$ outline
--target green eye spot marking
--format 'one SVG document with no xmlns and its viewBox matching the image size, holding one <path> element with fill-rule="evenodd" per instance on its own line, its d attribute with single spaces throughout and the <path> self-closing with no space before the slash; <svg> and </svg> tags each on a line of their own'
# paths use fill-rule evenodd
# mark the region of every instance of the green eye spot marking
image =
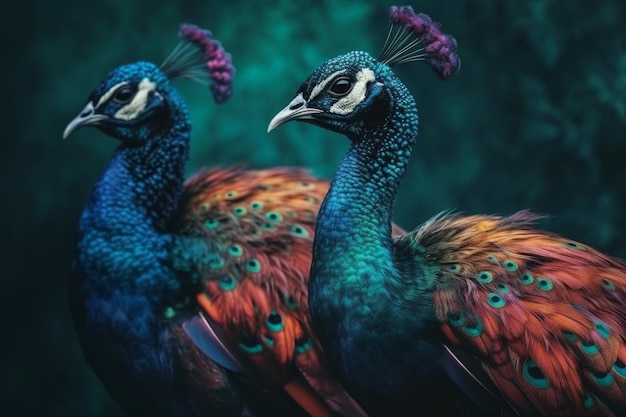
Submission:
<svg viewBox="0 0 626 417">
<path fill-rule="evenodd" d="M 263 348 L 260 343 L 259 343 L 255 341 L 247 341 L 238 344 L 241 349 L 250 354 L 252 354 L 259 353 L 263 351 Z"/>
<path fill-rule="evenodd" d="M 308 196 L 304 198 L 305 201 L 309 203 L 313 203 L 312 204 L 316 203 L 316 199 L 312 197 Z"/>
<path fill-rule="evenodd" d="M 283 218 L 279 213 L 271 211 L 272 212 L 267 212 L 265 216 L 271 222 L 279 222 L 283 220 Z"/>
<path fill-rule="evenodd" d="M 516 271 L 518 268 L 518 264 L 511 260 L 505 260 L 502 266 L 506 269 L 510 271 Z"/>
<path fill-rule="evenodd" d="M 534 278 L 532 274 L 528 272 L 526 272 L 519 277 L 519 281 L 524 285 L 528 285 L 534 282 Z"/>
<path fill-rule="evenodd" d="M 243 206 L 239 206 L 233 209 L 233 213 L 237 216 L 242 216 L 246 214 L 247 212 L 247 211 Z"/>
<path fill-rule="evenodd" d="M 251 272 L 259 272 L 261 269 L 261 265 L 259 261 L 255 259 L 251 259 L 247 261 L 245 265 L 247 270 Z"/>
<path fill-rule="evenodd" d="M 268 222 L 265 222 L 261 224 L 261 228 L 268 231 L 272 231 L 276 230 L 276 226 Z"/>
<path fill-rule="evenodd" d="M 468 321 L 462 328 L 465 334 L 472 337 L 476 337 L 482 334 L 484 327 L 482 322 L 478 316 L 474 315 L 474 323 Z"/>
<path fill-rule="evenodd" d="M 252 201 L 250 205 L 251 209 L 257 211 L 263 208 L 263 203 L 258 201 Z"/>
<path fill-rule="evenodd" d="M 496 256 L 494 255 L 487 255 L 485 259 L 489 262 L 496 265 L 499 265 L 499 262 Z"/>
<path fill-rule="evenodd" d="M 613 369 L 621 376 L 626 378 L 626 365 L 622 360 L 618 358 L 614 365 L 613 364 Z"/>
<path fill-rule="evenodd" d="M 287 307 L 292 310 L 297 308 L 298 306 L 298 304 L 291 294 L 287 299 L 286 302 Z"/>
<path fill-rule="evenodd" d="M 266 342 L 264 343 L 270 347 L 273 347 L 274 344 L 274 340 L 269 336 L 263 336 L 263 341 Z"/>
<path fill-rule="evenodd" d="M 233 290 L 236 286 L 236 282 L 231 276 L 227 275 L 224 275 L 219 278 L 219 284 L 220 288 L 226 291 L 230 291 Z"/>
<path fill-rule="evenodd" d="M 238 193 L 235 191 L 232 191 L 225 193 L 225 198 L 229 199 L 233 199 L 237 197 Z"/>
<path fill-rule="evenodd" d="M 283 323 L 282 318 L 277 312 L 273 311 L 269 315 L 266 321 L 266 326 L 267 326 L 269 330 L 276 332 L 281 331 L 284 327 Z"/>
<path fill-rule="evenodd" d="M 491 273 L 487 271 L 481 271 L 483 272 L 479 272 L 477 276 L 478 281 L 482 283 L 488 283 L 492 281 L 493 279 L 493 277 Z"/>
<path fill-rule="evenodd" d="M 214 229 L 218 227 L 220 222 L 214 219 L 207 219 L 206 221 L 205 219 L 204 226 L 208 229 Z"/>
<path fill-rule="evenodd" d="M 290 229 L 293 234 L 299 237 L 307 237 L 309 236 L 309 232 L 304 228 L 300 226 L 296 225 L 292 225 Z"/>
<path fill-rule="evenodd" d="M 199 210 L 205 211 L 209 209 L 210 205 L 207 203 L 202 203 L 203 204 L 200 204 L 199 208 L 201 209 Z"/>
<path fill-rule="evenodd" d="M 534 361 L 528 359 L 523 366 L 523 372 L 524 376 L 530 384 L 537 388 L 544 389 L 550 386 L 548 381 L 545 376 L 538 367 Z"/>
<path fill-rule="evenodd" d="M 453 273 L 456 273 L 460 271 L 461 269 L 461 268 L 460 264 L 454 264 L 449 266 L 449 271 Z"/>
<path fill-rule="evenodd" d="M 608 326 L 604 323 L 599 321 L 594 323 L 597 331 L 604 339 L 608 339 L 608 338 L 610 334 L 610 330 Z"/>
<path fill-rule="evenodd" d="M 218 269 L 223 267 L 224 265 L 224 260 L 221 258 L 220 258 L 213 260 L 209 261 L 209 268 L 214 269 Z"/>
<path fill-rule="evenodd" d="M 552 282 L 549 280 L 545 278 L 537 278 L 537 283 L 540 290 L 544 291 L 548 291 L 552 290 L 553 286 Z"/>
<path fill-rule="evenodd" d="M 603 279 L 602 283 L 605 288 L 611 291 L 613 291 L 617 288 L 607 279 Z"/>
<path fill-rule="evenodd" d="M 577 250 L 585 251 L 586 249 L 585 247 L 581 245 L 576 242 L 570 241 L 563 241 L 562 244 L 564 247 Z"/>
<path fill-rule="evenodd" d="M 590 408 L 592 407 L 594 402 L 592 397 L 590 395 L 586 394 L 585 393 L 585 398 L 583 402 L 584 407 L 586 408 Z"/>
<path fill-rule="evenodd" d="M 509 287 L 506 284 L 502 283 L 498 283 L 497 286 L 498 290 L 503 293 L 509 293 L 510 291 Z"/>
<path fill-rule="evenodd" d="M 237 257 L 242 255 L 243 254 L 243 250 L 241 246 L 238 244 L 233 244 L 228 248 L 228 252 L 231 256 L 235 256 Z"/>
<path fill-rule="evenodd" d="M 450 314 L 448 317 L 448 323 L 453 326 L 456 327 L 462 326 L 465 322 L 465 318 L 463 314 L 455 313 L 454 314 Z"/>
<path fill-rule="evenodd" d="M 602 374 L 598 373 L 589 373 L 593 380 L 600 386 L 605 387 L 611 385 L 614 381 L 614 379 L 611 373 Z"/>
<path fill-rule="evenodd" d="M 562 333 L 566 340 L 570 341 L 570 342 L 574 341 L 578 339 L 578 336 L 575 334 L 569 331 L 563 331 Z"/>
<path fill-rule="evenodd" d="M 581 350 L 586 353 L 590 355 L 594 355 L 600 352 L 598 348 L 592 341 L 588 340 L 583 340 L 581 343 Z"/>
<path fill-rule="evenodd" d="M 504 306 L 505 305 L 505 301 L 502 297 L 495 293 L 489 293 L 487 297 L 487 300 L 490 305 L 495 308 L 500 308 Z"/>
<path fill-rule="evenodd" d="M 312 339 L 309 337 L 304 343 L 300 343 L 296 340 L 295 351 L 298 353 L 305 353 L 312 349 L 314 345 Z"/>
</svg>

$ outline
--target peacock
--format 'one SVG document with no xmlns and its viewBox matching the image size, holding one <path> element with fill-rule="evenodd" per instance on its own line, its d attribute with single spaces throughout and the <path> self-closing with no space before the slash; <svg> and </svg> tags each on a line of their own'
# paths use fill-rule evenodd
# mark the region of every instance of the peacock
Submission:
<svg viewBox="0 0 626 417">
<path fill-rule="evenodd" d="M 230 56 L 208 30 L 184 23 L 179 30 L 180 42 L 160 67 L 144 60 L 121 66 L 110 72 L 92 93 L 82 111 L 66 126 L 64 139 L 82 126 L 94 126 L 120 143 L 89 197 L 79 222 L 69 284 L 70 308 L 84 356 L 105 387 L 126 414 L 132 416 L 365 416 L 364 411 L 346 392 L 327 367 L 308 314 L 307 286 L 316 217 L 329 182 L 312 176 L 307 169 L 282 167 L 258 171 L 239 166 L 204 169 L 185 179 L 185 166 L 189 156 L 191 123 L 185 103 L 170 81 L 187 77 L 210 87 L 215 102 L 223 103 L 232 95 L 234 70 Z"/>
<path fill-rule="evenodd" d="M 460 65 L 455 38 L 442 32 L 429 16 L 414 11 L 410 6 L 390 7 L 392 28 L 378 60 L 359 50 L 327 60 L 300 86 L 294 99 L 270 121 L 268 131 L 290 120 L 304 121 L 346 136 L 351 142 L 319 211 L 309 283 L 309 306 L 314 328 L 328 358 L 348 390 L 371 415 L 385 415 L 391 403 L 399 410 L 396 415 L 484 415 L 613 416 L 626 415 L 626 264 L 587 245 L 536 227 L 542 216 L 526 210 L 506 216 L 442 212 L 404 236 L 391 236 L 392 208 L 419 131 L 415 100 L 390 67 L 416 60 L 426 61 L 440 78 L 446 79 L 457 72 Z"/>
</svg>

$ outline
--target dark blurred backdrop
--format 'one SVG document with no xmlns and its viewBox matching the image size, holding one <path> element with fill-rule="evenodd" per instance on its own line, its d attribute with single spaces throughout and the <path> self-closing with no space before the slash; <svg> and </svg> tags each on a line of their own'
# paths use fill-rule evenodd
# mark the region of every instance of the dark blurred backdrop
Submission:
<svg viewBox="0 0 626 417">
<path fill-rule="evenodd" d="M 160 63 L 175 45 L 179 22 L 192 22 L 211 29 L 231 53 L 237 69 L 235 97 L 220 107 L 213 104 L 208 92 L 190 81 L 176 81 L 188 101 L 194 124 L 190 172 L 201 166 L 245 162 L 250 166 L 305 165 L 322 177 L 331 177 L 348 144 L 344 138 L 305 124 L 288 124 L 269 135 L 264 132 L 271 117 L 289 102 L 300 83 L 325 59 L 358 48 L 377 54 L 387 34 L 389 1 L 324 0 L 244 1 L 118 1 L 39 0 L 12 3 L 13 11 L 4 8 L 2 77 L 3 107 L 1 170 L 2 220 L 6 238 L 1 253 L 3 325 L 0 415 L 114 417 L 121 415 L 88 368 L 79 350 L 66 304 L 66 280 L 76 222 L 88 194 L 116 144 L 98 131 L 85 129 L 64 142 L 60 138 L 66 124 L 81 110 L 89 93 L 111 68 L 134 60 L 150 60 Z M 586 242 L 618 256 L 626 257 L 626 221 L 623 185 L 626 180 L 626 30 L 626 4 L 621 0 L 572 1 L 544 0 L 512 1 L 447 0 L 413 2 L 415 10 L 426 12 L 457 38 L 463 63 L 460 74 L 447 82 L 438 81 L 423 63 L 402 66 L 396 70 L 417 98 L 420 114 L 420 139 L 397 204 L 395 220 L 410 229 L 441 210 L 505 214 L 526 207 L 555 216 L 542 226 Z"/>
</svg>

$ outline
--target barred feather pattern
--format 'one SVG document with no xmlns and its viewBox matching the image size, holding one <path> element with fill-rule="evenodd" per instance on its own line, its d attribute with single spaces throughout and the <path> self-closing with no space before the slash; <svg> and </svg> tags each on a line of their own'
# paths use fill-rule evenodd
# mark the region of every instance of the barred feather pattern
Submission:
<svg viewBox="0 0 626 417">
<path fill-rule="evenodd" d="M 196 300 L 204 312 L 224 331 L 229 343 L 257 373 L 275 384 L 284 385 L 297 370 L 334 410 L 343 415 L 355 415 L 342 387 L 328 372 L 321 349 L 311 327 L 308 308 L 308 276 L 310 268 L 315 224 L 320 204 L 329 187 L 328 181 L 312 177 L 307 170 L 298 168 L 276 168 L 265 170 L 246 170 L 240 167 L 210 169 L 197 173 L 185 183 L 180 205 L 172 227 L 180 235 L 197 238 L 210 244 L 211 256 L 205 257 L 199 275 L 192 278 L 193 284 L 198 287 Z M 403 231 L 395 226 L 394 233 L 399 236 Z"/>
<path fill-rule="evenodd" d="M 412 247 L 435 271 L 433 301 L 433 309 L 448 342 L 466 347 L 475 354 L 492 380 L 513 405 L 524 412 L 548 416 L 577 416 L 581 415 L 614 416 L 626 414 L 626 311 L 624 304 L 626 293 L 626 265 L 623 261 L 606 255 L 588 246 L 552 233 L 535 229 L 532 224 L 541 217 L 527 211 L 521 211 L 508 217 L 444 214 L 435 217 L 411 234 L 397 241 L 398 245 Z"/>
</svg>

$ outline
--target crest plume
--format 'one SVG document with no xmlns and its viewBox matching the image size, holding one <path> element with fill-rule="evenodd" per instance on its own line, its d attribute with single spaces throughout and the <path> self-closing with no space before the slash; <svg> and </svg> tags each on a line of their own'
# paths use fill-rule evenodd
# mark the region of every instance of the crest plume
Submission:
<svg viewBox="0 0 626 417">
<path fill-rule="evenodd" d="M 233 89 L 232 85 L 235 69 L 231 62 L 231 55 L 224 50 L 220 42 L 212 37 L 212 32 L 191 24 L 181 24 L 179 31 L 180 42 L 161 65 L 161 69 L 170 79 L 177 78 L 189 78 L 204 85 L 209 85 L 216 103 L 223 103 L 232 95 Z"/>
<path fill-rule="evenodd" d="M 439 78 L 446 79 L 457 73 L 460 68 L 461 61 L 456 52 L 457 42 L 453 36 L 441 32 L 439 23 L 435 22 L 427 15 L 423 13 L 416 14 L 411 6 L 391 6 L 390 11 L 390 18 L 392 25 L 378 60 L 390 66 L 394 66 L 413 61 L 426 61 L 433 69 Z"/>
</svg>

